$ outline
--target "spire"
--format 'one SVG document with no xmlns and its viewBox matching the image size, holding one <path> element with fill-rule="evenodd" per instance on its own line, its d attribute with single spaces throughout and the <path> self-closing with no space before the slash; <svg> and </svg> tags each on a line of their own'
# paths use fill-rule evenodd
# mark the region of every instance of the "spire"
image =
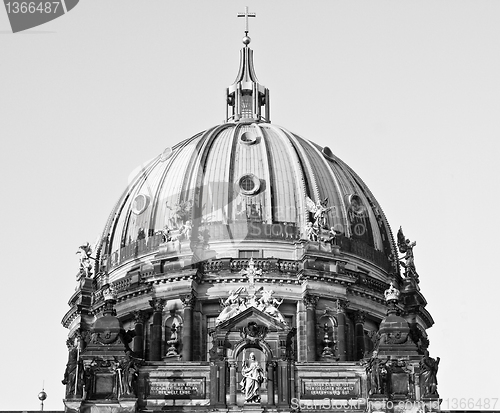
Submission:
<svg viewBox="0 0 500 413">
<path fill-rule="evenodd" d="M 226 117 L 227 121 L 231 121 L 235 122 L 242 121 L 259 121 L 270 122 L 269 91 L 266 87 L 258 83 L 254 68 L 253 59 L 253 50 L 249 48 L 251 40 L 248 34 L 248 17 L 256 17 L 256 13 L 248 13 L 248 7 L 245 7 L 245 13 L 238 13 L 238 17 L 245 17 L 245 35 L 242 39 L 244 46 L 240 51 L 240 64 L 238 74 L 234 83 L 228 87 L 226 92 L 227 96 Z"/>
</svg>

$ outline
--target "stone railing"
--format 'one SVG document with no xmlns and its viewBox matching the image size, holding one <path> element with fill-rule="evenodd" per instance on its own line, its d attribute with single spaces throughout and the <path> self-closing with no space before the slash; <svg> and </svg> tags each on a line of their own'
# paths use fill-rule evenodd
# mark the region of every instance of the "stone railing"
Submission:
<svg viewBox="0 0 500 413">
<path fill-rule="evenodd" d="M 296 273 L 300 271 L 301 267 L 301 263 L 293 260 L 284 260 L 273 258 L 258 258 L 253 260 L 254 265 L 256 270 L 261 270 L 264 272 L 276 271 L 284 273 Z M 249 263 L 249 259 L 237 258 L 235 259 L 229 258 L 217 259 L 204 262 L 201 264 L 203 273 L 211 273 L 223 271 L 238 272 L 248 268 Z"/>
</svg>

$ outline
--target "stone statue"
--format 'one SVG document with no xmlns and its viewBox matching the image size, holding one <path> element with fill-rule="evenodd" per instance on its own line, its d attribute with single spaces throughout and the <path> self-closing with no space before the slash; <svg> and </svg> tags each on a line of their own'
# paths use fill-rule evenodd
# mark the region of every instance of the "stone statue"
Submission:
<svg viewBox="0 0 500 413">
<path fill-rule="evenodd" d="M 224 308 L 219 315 L 216 320 L 216 325 L 217 325 L 231 318 L 243 310 L 240 306 L 242 302 L 240 298 L 240 294 L 245 290 L 245 287 L 240 287 L 231 291 L 230 291 L 229 295 L 227 299 L 221 302 L 221 304 Z"/>
<path fill-rule="evenodd" d="M 278 309 L 279 305 L 283 302 L 283 299 L 279 300 L 273 297 L 274 291 L 270 290 L 263 289 L 261 298 L 259 300 L 258 306 L 257 308 L 261 311 L 269 315 L 285 325 L 286 323 L 284 317 Z"/>
<path fill-rule="evenodd" d="M 164 225 L 166 226 L 161 230 L 158 232 L 161 234 L 163 243 L 172 241 L 172 237 L 170 227 L 169 229 L 168 225 Z"/>
<path fill-rule="evenodd" d="M 385 366 L 385 362 L 378 358 L 378 352 L 374 351 L 372 356 L 369 360 L 367 366 L 366 365 L 367 378 L 369 385 L 369 395 L 380 394 L 386 394 L 387 374 L 387 370 Z"/>
<path fill-rule="evenodd" d="M 424 353 L 424 358 L 420 362 L 420 383 L 421 391 L 424 397 L 439 397 L 437 390 L 437 374 L 440 358 L 435 359 L 429 356 L 429 352 L 426 350 Z"/>
<path fill-rule="evenodd" d="M 68 360 L 64 374 L 62 384 L 66 385 L 66 398 L 75 398 L 82 397 L 82 382 L 81 378 L 82 374 L 82 367 L 81 362 L 79 359 L 79 351 L 77 345 L 73 343 L 69 340 L 67 343 L 69 351 Z"/>
<path fill-rule="evenodd" d="M 139 241 L 145 239 L 146 239 L 146 234 L 144 228 L 140 227 L 142 228 L 139 228 L 137 237 L 137 241 Z"/>
<path fill-rule="evenodd" d="M 330 229 L 328 233 L 328 238 L 326 239 L 326 243 L 333 245 L 331 246 L 336 245 L 336 239 L 337 233 L 334 227 L 330 227 Z"/>
<path fill-rule="evenodd" d="M 121 370 L 121 392 L 122 396 L 129 397 L 136 397 L 136 385 L 140 360 L 132 356 L 130 351 L 127 351 L 125 355 L 119 362 L 119 367 L 117 368 Z"/>
<path fill-rule="evenodd" d="M 190 240 L 191 238 L 192 230 L 192 226 L 191 221 L 187 220 L 180 230 L 180 234 L 181 240 Z"/>
<path fill-rule="evenodd" d="M 177 329 L 177 327 L 174 322 L 171 326 L 171 336 L 167 343 L 169 347 L 167 348 L 167 352 L 165 356 L 166 357 L 168 358 L 173 357 L 178 357 L 179 355 L 177 351 L 177 346 L 179 345 L 179 341 Z"/>
<path fill-rule="evenodd" d="M 398 246 L 400 253 L 404 253 L 406 255 L 400 260 L 400 264 L 405 268 L 405 277 L 412 277 L 418 279 L 418 276 L 414 262 L 414 256 L 413 249 L 416 245 L 416 241 L 412 242 L 408 239 L 406 239 L 404 235 L 401 227 L 400 227 L 397 234 L 398 242 Z M 404 262 L 402 261 L 404 258 Z"/>
<path fill-rule="evenodd" d="M 252 351 L 249 356 L 249 360 L 244 362 L 245 363 L 242 369 L 242 375 L 243 377 L 240 383 L 242 392 L 244 393 L 245 401 L 247 403 L 260 403 L 261 398 L 260 395 L 260 387 L 264 380 L 263 370 L 260 366 L 256 360 L 255 355 Z"/>
<path fill-rule="evenodd" d="M 317 226 L 313 225 L 313 223 L 312 222 L 308 222 L 306 228 L 306 235 L 308 240 L 311 241 L 318 241 L 318 230 Z"/>
<path fill-rule="evenodd" d="M 307 210 L 313 214 L 314 220 L 314 227 L 321 228 L 326 227 L 326 213 L 333 208 L 331 207 L 327 207 L 328 199 L 326 197 L 323 201 L 319 200 L 316 204 L 308 197 L 306 197 L 306 206 Z"/>
<path fill-rule="evenodd" d="M 76 254 L 80 254 L 79 260 L 80 262 L 80 268 L 79 277 L 77 280 L 78 282 L 82 275 L 88 279 L 91 275 L 92 266 L 91 259 L 92 249 L 88 241 L 85 245 L 81 245 L 76 253 Z"/>
</svg>

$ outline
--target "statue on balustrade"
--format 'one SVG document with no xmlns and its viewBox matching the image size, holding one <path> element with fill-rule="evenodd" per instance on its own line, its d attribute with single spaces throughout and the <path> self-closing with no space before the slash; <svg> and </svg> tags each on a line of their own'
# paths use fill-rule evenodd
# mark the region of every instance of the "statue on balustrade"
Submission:
<svg viewBox="0 0 500 413">
<path fill-rule="evenodd" d="M 261 399 L 260 394 L 260 387 L 264 380 L 264 374 L 263 370 L 260 366 L 259 362 L 256 361 L 255 355 L 252 351 L 249 356 L 249 360 L 244 362 L 245 363 L 242 369 L 242 375 L 243 377 L 240 383 L 242 392 L 244 393 L 245 401 L 247 403 L 260 403 Z"/>
</svg>

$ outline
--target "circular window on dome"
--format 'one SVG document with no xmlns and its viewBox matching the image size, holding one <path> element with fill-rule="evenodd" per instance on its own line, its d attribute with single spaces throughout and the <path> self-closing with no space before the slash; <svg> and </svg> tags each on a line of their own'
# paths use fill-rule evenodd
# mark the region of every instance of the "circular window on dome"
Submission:
<svg viewBox="0 0 500 413">
<path fill-rule="evenodd" d="M 137 215 L 138 215 L 145 211 L 149 204 L 149 196 L 142 194 L 138 194 L 135 198 L 132 205 L 132 212 Z"/>
<path fill-rule="evenodd" d="M 240 137 L 240 142 L 246 145 L 251 145 L 257 142 L 257 136 L 252 132 L 248 131 L 243 133 L 242 133 Z"/>
<path fill-rule="evenodd" d="M 260 181 L 255 175 L 251 174 L 245 174 L 239 179 L 238 183 L 241 193 L 245 195 L 253 195 L 257 193 L 260 187 Z"/>
<path fill-rule="evenodd" d="M 326 158 L 333 161 L 335 160 L 334 154 L 333 153 L 329 147 L 325 146 L 322 151 L 322 153 L 324 156 Z"/>
<path fill-rule="evenodd" d="M 168 147 L 163 151 L 163 152 L 160 157 L 160 161 L 163 162 L 170 158 L 173 153 L 173 152 L 172 148 Z"/>
</svg>

